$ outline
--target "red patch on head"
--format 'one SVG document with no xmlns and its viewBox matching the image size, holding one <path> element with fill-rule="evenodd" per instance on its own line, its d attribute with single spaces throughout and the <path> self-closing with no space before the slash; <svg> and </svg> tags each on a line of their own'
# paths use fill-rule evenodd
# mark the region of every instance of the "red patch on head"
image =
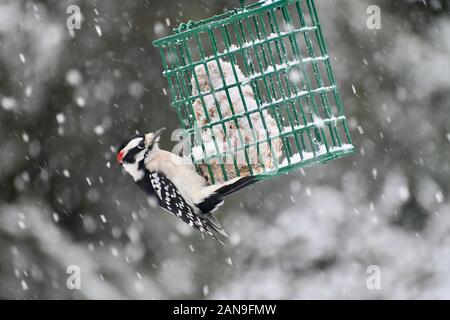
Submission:
<svg viewBox="0 0 450 320">
<path fill-rule="evenodd" d="M 124 155 L 124 151 L 122 149 L 117 155 L 117 161 L 120 165 L 122 162 L 122 160 Z"/>
</svg>

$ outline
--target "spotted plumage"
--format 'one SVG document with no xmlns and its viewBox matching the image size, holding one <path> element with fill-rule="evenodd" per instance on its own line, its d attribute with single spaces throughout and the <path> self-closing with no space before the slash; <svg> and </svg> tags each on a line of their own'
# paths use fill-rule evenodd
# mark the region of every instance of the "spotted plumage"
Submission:
<svg viewBox="0 0 450 320">
<path fill-rule="evenodd" d="M 199 215 L 198 212 L 189 205 L 172 182 L 161 172 L 151 172 L 145 169 L 144 170 L 145 172 L 142 179 L 136 181 L 137 184 L 147 195 L 152 196 L 157 200 L 158 205 L 166 211 L 177 217 L 190 226 L 195 228 L 212 236 L 215 237 L 211 231 L 214 228 L 208 218 L 208 216 Z"/>
</svg>

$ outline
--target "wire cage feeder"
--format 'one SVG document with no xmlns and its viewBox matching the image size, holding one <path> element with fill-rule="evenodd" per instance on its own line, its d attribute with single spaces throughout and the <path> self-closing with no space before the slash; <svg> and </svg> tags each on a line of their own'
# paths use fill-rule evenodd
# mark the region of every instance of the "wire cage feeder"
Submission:
<svg viewBox="0 0 450 320">
<path fill-rule="evenodd" d="M 199 171 L 211 183 L 223 182 L 237 176 L 258 175 L 264 178 L 289 172 L 297 168 L 319 164 L 350 154 L 354 150 L 343 108 L 313 0 L 266 0 L 241 7 L 205 20 L 181 24 L 172 35 L 156 40 L 153 44 L 160 50 L 164 70 L 163 74 L 168 80 L 172 103 L 178 114 L 182 128 L 186 129 L 190 141 L 189 155 Z"/>
</svg>

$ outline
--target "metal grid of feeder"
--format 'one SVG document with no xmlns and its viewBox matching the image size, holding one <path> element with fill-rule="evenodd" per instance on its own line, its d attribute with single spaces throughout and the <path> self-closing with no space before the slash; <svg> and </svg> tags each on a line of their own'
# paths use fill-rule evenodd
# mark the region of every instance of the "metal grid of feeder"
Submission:
<svg viewBox="0 0 450 320">
<path fill-rule="evenodd" d="M 271 0 L 254 3 L 205 20 L 180 25 L 171 35 L 153 42 L 159 48 L 164 69 L 163 74 L 168 80 L 172 103 L 178 114 L 181 126 L 189 133 L 193 147 L 189 154 L 199 170 L 210 183 L 225 181 L 237 176 L 248 175 L 261 175 L 267 177 L 289 172 L 296 168 L 318 164 L 349 154 L 354 150 L 343 108 L 313 0 Z"/>
</svg>

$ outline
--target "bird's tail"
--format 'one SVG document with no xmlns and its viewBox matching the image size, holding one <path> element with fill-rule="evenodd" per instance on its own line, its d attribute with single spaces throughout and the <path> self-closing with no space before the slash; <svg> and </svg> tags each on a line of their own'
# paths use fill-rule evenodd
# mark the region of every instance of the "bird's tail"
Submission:
<svg viewBox="0 0 450 320">
<path fill-rule="evenodd" d="M 209 215 L 205 215 L 204 218 L 212 229 L 220 234 L 225 237 L 229 237 L 228 233 L 224 230 L 220 223 L 212 214 L 207 214 Z"/>
<path fill-rule="evenodd" d="M 206 190 L 207 196 L 200 203 L 196 204 L 203 214 L 213 213 L 219 207 L 223 204 L 223 199 L 227 196 L 242 189 L 255 183 L 259 180 L 257 176 L 247 176 L 245 177 L 238 177 L 224 183 L 220 185 L 214 185 L 206 187 L 205 192 Z"/>
<path fill-rule="evenodd" d="M 238 177 L 227 182 L 219 186 L 215 193 L 223 198 L 227 196 L 244 188 L 254 184 L 255 183 L 259 180 L 257 176 L 247 176 L 243 177 Z"/>
<path fill-rule="evenodd" d="M 202 201 L 196 205 L 200 210 L 202 214 L 202 218 L 206 221 L 209 227 L 213 230 L 225 237 L 229 237 L 227 233 L 223 228 L 218 220 L 214 217 L 212 213 L 220 207 L 224 202 L 223 198 L 241 189 L 251 185 L 255 183 L 259 180 L 256 176 L 248 176 L 244 177 L 239 177 L 226 182 L 226 183 L 219 185 L 214 185 L 206 187 L 204 191 L 207 195 Z M 216 236 L 212 235 L 215 239 L 222 243 Z"/>
</svg>

